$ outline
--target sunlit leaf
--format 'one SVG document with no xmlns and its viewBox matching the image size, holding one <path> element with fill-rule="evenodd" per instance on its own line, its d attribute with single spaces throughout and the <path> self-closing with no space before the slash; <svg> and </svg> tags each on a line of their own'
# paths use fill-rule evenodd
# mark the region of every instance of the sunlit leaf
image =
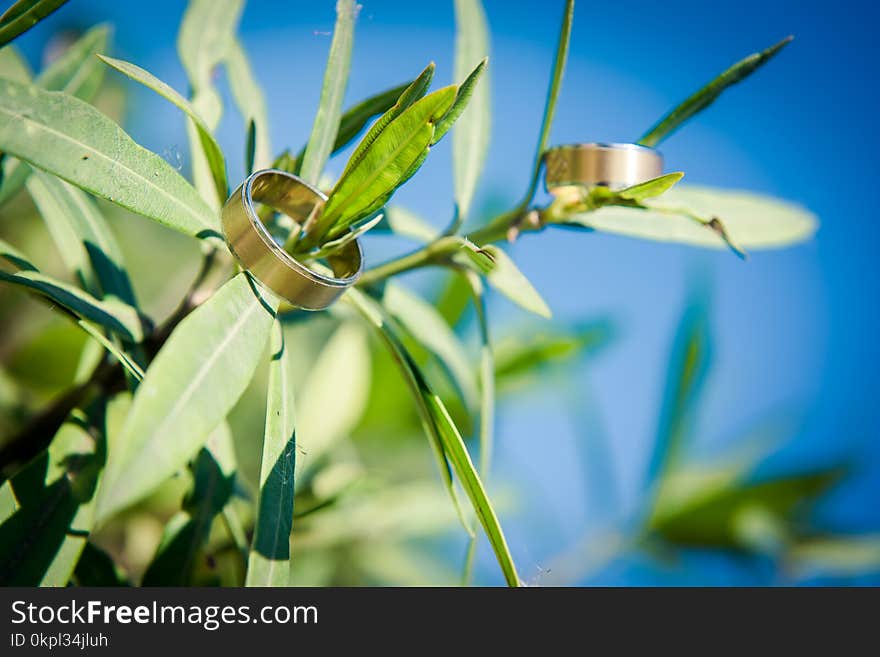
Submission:
<svg viewBox="0 0 880 657">
<path fill-rule="evenodd" d="M 440 231 L 435 228 L 422 218 L 409 210 L 397 205 L 387 205 L 384 210 L 383 218 L 373 230 L 379 233 L 388 232 L 427 244 L 439 237 Z"/>
<path fill-rule="evenodd" d="M 766 63 L 791 41 L 793 37 L 787 37 L 778 43 L 762 51 L 748 56 L 723 72 L 711 82 L 681 103 L 662 119 L 638 140 L 638 144 L 654 147 L 684 123 L 713 103 L 721 94 L 728 87 L 741 81 L 750 75 Z"/>
<path fill-rule="evenodd" d="M 219 237 L 217 216 L 201 199 L 197 193 L 165 160 L 138 145 L 116 124 L 87 103 L 68 95 L 8 81 L 0 81 L 0 149 L 90 192 L 191 236 Z"/>
<path fill-rule="evenodd" d="M 476 412 L 479 402 L 479 394 L 475 370 L 464 346 L 448 324 L 443 319 L 432 305 L 415 294 L 408 291 L 402 286 L 390 282 L 386 285 L 383 302 L 388 310 L 419 343 L 435 355 L 450 376 L 469 411 Z"/>
<path fill-rule="evenodd" d="M 246 581 L 246 586 L 288 586 L 290 582 L 290 536 L 292 529 L 294 506 L 294 472 L 296 456 L 295 411 L 289 361 L 281 325 L 276 323 L 271 341 L 265 429 L 263 441 L 259 493 L 253 539 L 249 557 Z"/>
<path fill-rule="evenodd" d="M 606 232 L 655 241 L 672 242 L 712 248 L 728 248 L 724 240 L 713 228 L 694 221 L 693 214 L 721 221 L 732 241 L 744 248 L 755 249 L 780 247 L 805 241 L 812 237 L 817 228 L 817 219 L 808 210 L 788 202 L 753 193 L 731 191 L 691 185 L 681 185 L 669 190 L 656 203 L 656 207 L 648 210 L 619 207 L 608 207 L 568 218 L 571 224 Z"/>
<path fill-rule="evenodd" d="M 11 45 L 0 48 L 0 78 L 7 79 L 22 83 L 29 83 L 32 78 L 32 73 L 30 68 L 25 60 L 14 46 Z"/>
<path fill-rule="evenodd" d="M 491 286 L 525 309 L 545 318 L 551 318 L 551 311 L 541 296 L 515 264 L 511 258 L 502 250 L 490 245 L 483 248 L 493 260 L 493 267 L 486 277 Z"/>
<path fill-rule="evenodd" d="M 117 446 L 109 451 L 107 467 L 98 502 L 98 518 L 102 523 L 116 512 L 143 498 L 187 463 L 204 444 L 209 434 L 228 413 L 249 383 L 267 343 L 278 301 L 271 294 L 257 287 L 247 274 L 241 273 L 226 284 L 178 325 L 153 361 L 138 389 Z"/>
<path fill-rule="evenodd" d="M 212 135 L 211 131 L 187 100 L 171 87 L 144 69 L 134 64 L 102 55 L 97 56 L 108 65 L 132 79 L 151 89 L 183 111 L 189 118 L 197 130 L 202 149 L 212 175 L 218 198 L 221 203 L 225 201 L 228 195 L 228 187 L 225 161 L 221 148 Z"/>
<path fill-rule="evenodd" d="M 269 167 L 272 161 L 269 131 L 269 122 L 264 94 L 258 82 L 242 45 L 237 39 L 232 41 L 225 58 L 225 64 L 231 92 L 248 129 L 253 125 L 253 154 L 247 173 Z"/>
<path fill-rule="evenodd" d="M 300 169 L 300 174 L 306 181 L 316 184 L 331 153 L 338 133 L 344 95 L 347 86 L 353 42 L 354 24 L 359 8 L 353 0 L 337 0 L 336 7 L 337 17 L 325 72 L 321 95 L 308 144 L 305 151 Z"/>
<path fill-rule="evenodd" d="M 623 199 L 639 202 L 662 195 L 669 190 L 681 180 L 684 175 L 682 172 L 673 172 L 623 189 L 616 192 L 616 195 Z"/>
</svg>

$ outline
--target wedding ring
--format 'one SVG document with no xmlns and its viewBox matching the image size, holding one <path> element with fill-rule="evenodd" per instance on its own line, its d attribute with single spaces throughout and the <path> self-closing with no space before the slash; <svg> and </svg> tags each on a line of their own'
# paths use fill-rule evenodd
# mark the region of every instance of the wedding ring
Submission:
<svg viewBox="0 0 880 657">
<path fill-rule="evenodd" d="M 235 190 L 224 205 L 221 215 L 223 228 L 229 248 L 240 264 L 265 286 L 298 308 L 306 310 L 321 310 L 328 307 L 360 277 L 363 265 L 363 254 L 358 240 L 351 240 L 338 251 L 326 257 L 325 261 L 332 272 L 332 276 L 320 273 L 299 262 L 275 242 L 258 216 L 255 202 L 270 206 L 302 225 L 311 215 L 322 210 L 328 196 L 298 177 L 280 170 L 269 169 L 253 173 Z"/>
<path fill-rule="evenodd" d="M 545 184 L 548 191 L 553 193 L 555 189 L 576 185 L 592 186 L 601 185 L 616 189 L 628 187 L 660 176 L 663 172 L 663 158 L 659 152 L 651 148 L 629 143 L 587 143 L 559 146 L 549 149 L 545 154 Z"/>
</svg>

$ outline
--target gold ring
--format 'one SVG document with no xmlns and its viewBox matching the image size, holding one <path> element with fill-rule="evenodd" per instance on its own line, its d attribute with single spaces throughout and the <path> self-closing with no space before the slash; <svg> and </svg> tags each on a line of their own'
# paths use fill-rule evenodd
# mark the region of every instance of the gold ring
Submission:
<svg viewBox="0 0 880 657">
<path fill-rule="evenodd" d="M 663 169 L 663 159 L 661 154 L 655 149 L 634 144 L 624 143 L 587 143 L 559 146 L 549 149 L 545 154 L 545 184 L 548 191 L 552 193 L 557 188 L 575 185 L 601 185 L 619 189 L 640 183 L 662 175 Z"/>
<path fill-rule="evenodd" d="M 321 310 L 328 307 L 360 277 L 363 265 L 363 254 L 358 240 L 351 240 L 338 251 L 326 257 L 325 261 L 332 271 L 332 276 L 322 274 L 299 262 L 274 241 L 258 215 L 254 202 L 262 203 L 285 214 L 300 225 L 311 215 L 321 211 L 328 198 L 325 194 L 296 176 L 280 170 L 269 169 L 253 173 L 235 190 L 224 205 L 221 215 L 224 233 L 230 249 L 241 265 L 265 286 L 298 308 L 306 310 Z"/>
</svg>

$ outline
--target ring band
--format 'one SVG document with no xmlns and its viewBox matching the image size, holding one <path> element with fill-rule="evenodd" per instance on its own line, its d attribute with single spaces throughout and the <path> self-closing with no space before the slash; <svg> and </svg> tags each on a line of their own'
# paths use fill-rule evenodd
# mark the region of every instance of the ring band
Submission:
<svg viewBox="0 0 880 657">
<path fill-rule="evenodd" d="M 275 242 L 258 216 L 254 202 L 263 203 L 285 214 L 295 221 L 301 224 L 327 201 L 327 195 L 296 176 L 280 170 L 269 169 L 253 173 L 235 190 L 224 205 L 221 215 L 223 228 L 229 248 L 242 266 L 268 288 L 298 308 L 306 310 L 322 310 L 330 305 L 361 276 L 363 264 L 363 255 L 358 239 L 352 240 L 325 259 L 334 276 L 321 274 L 300 263 Z"/>
<path fill-rule="evenodd" d="M 663 159 L 661 154 L 655 149 L 634 144 L 624 143 L 587 143 L 559 146 L 549 149 L 545 155 L 545 186 L 552 193 L 555 188 L 577 185 L 601 185 L 619 189 L 640 183 L 662 175 L 663 169 Z"/>
</svg>

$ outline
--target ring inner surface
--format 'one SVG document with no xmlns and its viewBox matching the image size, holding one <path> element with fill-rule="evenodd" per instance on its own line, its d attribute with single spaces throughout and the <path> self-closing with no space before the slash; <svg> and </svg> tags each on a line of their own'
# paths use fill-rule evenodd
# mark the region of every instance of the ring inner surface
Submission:
<svg viewBox="0 0 880 657">
<path fill-rule="evenodd" d="M 304 224 L 311 214 L 322 211 L 325 201 L 323 197 L 304 184 L 291 184 L 291 178 L 281 173 L 268 172 L 258 176 L 253 180 L 251 188 L 251 198 L 253 202 L 262 204 L 283 213 L 299 225 Z M 342 279 L 350 278 L 359 272 L 361 264 L 360 250 L 353 240 L 340 250 L 326 258 L 326 263 L 332 270 L 333 276 Z M 305 263 L 288 253 L 272 239 L 267 230 L 264 235 L 278 247 L 288 258 L 320 275 L 326 274 L 314 270 Z M 260 224 L 259 216 L 254 213 Z"/>
</svg>

